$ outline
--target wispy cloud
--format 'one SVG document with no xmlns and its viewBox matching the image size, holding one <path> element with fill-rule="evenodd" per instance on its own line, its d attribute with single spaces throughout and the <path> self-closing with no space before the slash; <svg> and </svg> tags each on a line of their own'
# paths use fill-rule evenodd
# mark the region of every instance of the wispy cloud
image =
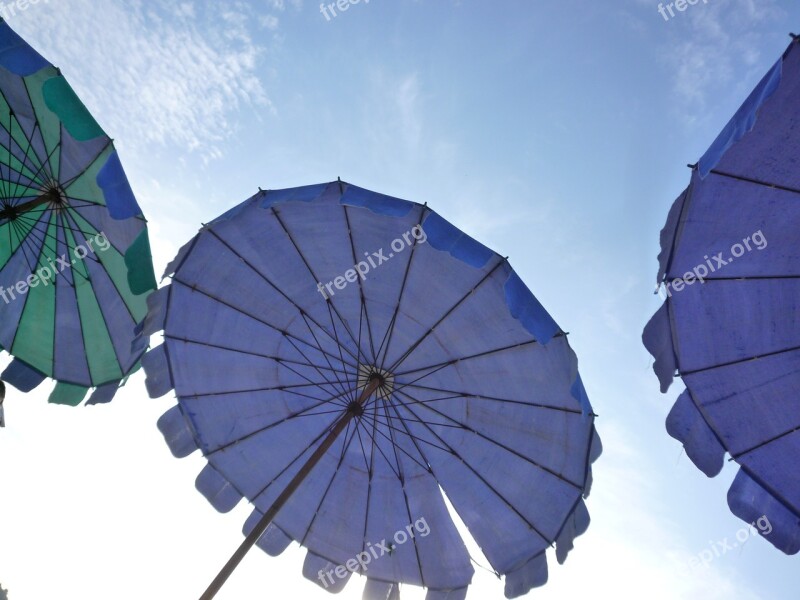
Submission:
<svg viewBox="0 0 800 600">
<path fill-rule="evenodd" d="M 715 90 L 735 83 L 745 75 L 763 71 L 762 58 L 757 50 L 763 33 L 762 26 L 776 22 L 784 14 L 774 0 L 730 0 L 726 2 L 712 2 L 695 6 L 693 10 L 682 13 L 670 22 L 660 23 L 664 27 L 674 27 L 674 32 L 664 50 L 662 56 L 673 72 L 674 89 L 682 105 L 681 109 L 690 121 L 706 111 L 709 95 Z"/>
<path fill-rule="evenodd" d="M 267 92 L 256 74 L 265 53 L 263 46 L 256 42 L 250 28 L 263 18 L 269 30 L 278 28 L 277 17 L 271 18 L 270 10 L 284 10 L 283 2 L 272 0 L 266 6 L 254 7 L 244 3 L 142 1 L 124 2 L 114 0 L 98 3 L 87 0 L 59 0 L 20 15 L 11 25 L 64 72 L 88 107 L 100 117 L 102 126 L 125 146 L 142 149 L 156 145 L 184 152 L 196 152 L 206 161 L 222 156 L 225 141 L 236 131 L 239 124 L 237 110 L 248 105 L 274 111 Z"/>
</svg>

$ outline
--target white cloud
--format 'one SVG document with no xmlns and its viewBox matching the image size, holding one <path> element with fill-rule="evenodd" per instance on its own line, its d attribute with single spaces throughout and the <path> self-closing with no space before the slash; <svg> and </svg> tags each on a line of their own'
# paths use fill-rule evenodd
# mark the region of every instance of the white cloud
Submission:
<svg viewBox="0 0 800 600">
<path fill-rule="evenodd" d="M 61 67 L 70 82 L 110 135 L 143 152 L 154 145 L 173 148 L 181 152 L 196 152 L 207 161 L 222 155 L 224 142 L 238 129 L 237 109 L 250 104 L 273 110 L 268 95 L 257 75 L 257 67 L 265 51 L 255 43 L 249 29 L 252 9 L 239 2 L 220 5 L 211 2 L 170 4 L 165 2 L 142 2 L 124 3 L 117 0 L 99 3 L 88 0 L 61 0 L 31 8 L 10 24 L 52 62 Z M 208 22 L 223 22 L 225 27 L 203 27 Z"/>
</svg>

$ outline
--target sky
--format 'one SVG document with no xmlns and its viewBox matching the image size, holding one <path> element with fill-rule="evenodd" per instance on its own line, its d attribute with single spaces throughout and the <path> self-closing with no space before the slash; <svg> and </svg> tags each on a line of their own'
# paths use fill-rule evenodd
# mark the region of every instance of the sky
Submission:
<svg viewBox="0 0 800 600">
<path fill-rule="evenodd" d="M 427 204 L 446 218 L 505 257 L 564 330 L 569 331 L 604 444 L 588 506 L 593 522 L 562 567 L 550 556 L 550 581 L 530 598 L 796 599 L 800 576 L 796 563 L 756 535 L 698 568 L 700 553 L 734 538 L 746 525 L 731 515 L 725 497 L 737 467 L 731 463 L 713 480 L 698 471 L 663 426 L 681 384 L 662 395 L 639 336 L 661 300 L 653 294 L 659 233 L 672 202 L 688 183 L 689 170 L 789 42 L 788 32 L 800 30 L 800 7 L 792 0 L 703 0 L 666 20 L 653 0 L 370 0 L 328 18 L 309 0 L 204 1 L 123 0 L 41 0 L 9 15 L 8 1 L 0 6 L 14 29 L 61 70 L 115 143 L 149 225 L 157 273 L 202 224 L 257 192 L 341 179 L 359 186 Z M 245 501 L 228 514 L 218 514 L 193 487 L 204 462 L 200 455 L 174 460 L 154 423 L 175 398 L 149 399 L 139 371 L 109 406 L 71 408 L 46 405 L 51 382 L 26 395 L 9 388 L 5 404 L 7 428 L 0 431 L 0 578 L 11 600 L 196 598 L 241 541 L 241 526 L 250 511 Z M 277 559 L 254 549 L 219 595 L 219 599 L 328 598 L 327 593 L 300 575 L 305 552 L 295 544 Z M 503 582 L 478 567 L 468 598 L 503 598 Z M 360 599 L 363 584 L 355 576 L 339 598 Z M 405 586 L 403 598 L 423 598 L 424 592 Z"/>
</svg>

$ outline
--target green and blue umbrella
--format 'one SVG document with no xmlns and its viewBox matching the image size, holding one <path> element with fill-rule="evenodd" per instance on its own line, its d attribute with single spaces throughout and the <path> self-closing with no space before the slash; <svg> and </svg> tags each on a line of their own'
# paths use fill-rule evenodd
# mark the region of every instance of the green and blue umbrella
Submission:
<svg viewBox="0 0 800 600">
<path fill-rule="evenodd" d="M 58 380 L 49 401 L 60 404 L 79 405 L 91 387 L 95 389 L 88 403 L 110 402 L 121 381 L 137 367 L 144 348 L 135 333 L 147 310 L 146 297 L 156 286 L 145 218 L 136 201 L 113 144 L 60 73 L 4 22 L 0 22 L 0 345 L 15 357 L 1 377 L 21 391 L 30 391 L 48 377 Z"/>
</svg>

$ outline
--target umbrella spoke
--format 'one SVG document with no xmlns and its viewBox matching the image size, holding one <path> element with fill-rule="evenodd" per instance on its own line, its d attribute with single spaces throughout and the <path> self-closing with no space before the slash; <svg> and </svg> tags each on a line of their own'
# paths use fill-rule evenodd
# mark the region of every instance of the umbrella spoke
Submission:
<svg viewBox="0 0 800 600">
<path fill-rule="evenodd" d="M 406 287 L 407 282 L 418 241 L 417 237 L 415 236 L 407 264 L 404 273 L 399 294 L 394 308 L 392 317 L 385 333 L 384 337 L 378 350 L 379 355 L 383 349 L 383 356 L 380 360 L 381 369 L 383 368 L 387 357 L 397 319 Z M 417 221 L 422 224 L 425 215 L 428 211 L 427 206 L 423 206 Z"/>
<path fill-rule="evenodd" d="M 371 324 L 369 317 L 364 292 L 363 281 L 359 276 L 358 280 L 360 305 L 359 324 L 359 330 L 357 346 L 360 350 L 362 335 L 362 317 L 366 320 L 367 334 L 371 357 L 370 364 L 377 364 L 377 356 L 375 351 L 373 334 Z M 355 242 L 352 233 L 352 229 L 347 205 L 343 205 L 345 220 L 349 234 L 349 239 L 353 264 L 359 263 L 356 257 Z"/>
<path fill-rule="evenodd" d="M 568 408 L 510 399 L 446 389 L 415 384 L 406 384 L 396 388 L 398 391 L 406 388 L 417 388 L 423 390 L 444 393 L 449 395 L 445 397 L 426 400 L 415 400 L 414 403 L 424 405 L 435 402 L 452 399 L 459 397 L 465 398 L 471 398 L 519 405 L 537 409 L 552 410 L 580 416 L 584 414 L 582 410 Z"/>
<path fill-rule="evenodd" d="M 178 278 L 176 273 L 173 277 L 173 283 L 179 284 L 216 302 L 234 311 L 251 318 L 260 323 L 284 335 L 285 337 L 290 338 L 323 354 L 335 360 L 339 360 L 336 356 L 321 348 L 273 324 L 218 297 L 211 293 L 204 290 L 196 284 L 190 284 Z M 345 363 L 349 366 L 353 367 L 352 363 Z"/>
<path fill-rule="evenodd" d="M 500 259 L 495 266 L 491 268 L 487 274 L 454 304 L 434 325 L 406 350 L 406 352 L 387 370 L 394 373 L 397 369 L 445 320 L 484 283 L 489 280 L 496 270 L 506 262 L 505 259 Z"/>
<path fill-rule="evenodd" d="M 488 489 L 493 493 L 532 530 L 540 537 L 550 545 L 554 542 L 546 536 L 532 523 L 507 499 L 493 486 L 452 447 L 430 428 L 430 426 L 422 422 L 423 426 L 445 446 L 447 453 L 451 454 L 461 461 L 468 470 Z M 419 419 L 415 412 L 406 405 L 402 404 L 403 408 Z"/>
<path fill-rule="evenodd" d="M 300 545 L 304 545 L 321 511 L 323 505 L 332 487 L 335 480 L 341 469 L 346 453 L 354 438 L 357 428 L 353 427 L 353 431 L 348 438 L 351 422 L 348 422 L 344 435 L 344 440 L 341 453 L 336 467 L 333 471 L 326 487 L 317 505 L 316 510 L 313 511 L 311 520 L 308 525 L 304 533 L 299 541 Z"/>
<path fill-rule="evenodd" d="M 307 317 L 314 325 L 327 335 L 329 339 L 335 342 L 337 346 L 341 346 L 337 338 L 332 334 L 316 320 L 306 312 L 276 284 L 244 257 L 227 241 L 223 238 L 213 229 L 209 229 L 208 232 L 228 249 L 248 267 L 252 271 L 295 308 L 304 319 Z M 357 362 L 361 361 L 361 356 L 355 356 L 345 345 L 344 350 Z M 325 353 L 319 343 L 316 349 L 321 352 Z M 360 348 L 356 346 L 356 347 L 360 354 Z M 306 342 L 308 346 L 314 346 Z"/>
<path fill-rule="evenodd" d="M 315 285 L 319 280 L 305 256 L 302 252 L 275 208 L 271 207 L 272 213 L 292 245 L 296 253 L 304 264 Z M 359 354 L 358 361 L 362 360 L 361 348 L 358 347 L 356 339 L 346 322 L 337 309 L 331 298 L 325 300 L 336 314 L 349 336 L 352 343 L 356 345 L 356 348 Z M 333 326 L 332 316 L 331 316 L 331 322 Z"/>
<path fill-rule="evenodd" d="M 395 373 L 396 378 L 402 377 L 422 371 L 430 369 L 439 369 L 445 367 L 453 366 L 460 362 L 481 358 L 494 354 L 531 346 L 539 344 L 534 339 L 530 341 L 509 345 L 449 360 L 417 368 L 407 371 Z"/>
<path fill-rule="evenodd" d="M 429 405 L 420 405 L 424 408 L 450 421 L 458 428 L 471 433 L 507 452 L 512 454 L 554 477 L 574 487 L 579 491 L 583 492 L 583 486 L 564 477 L 552 469 L 543 465 L 542 464 L 485 434 L 472 427 Z M 400 395 L 405 396 L 414 402 L 414 398 L 401 391 Z M 404 401 L 397 399 L 401 405 L 405 406 Z M 429 426 L 432 424 L 422 421 L 425 426 Z M 439 426 L 438 422 L 432 425 Z"/>
</svg>

